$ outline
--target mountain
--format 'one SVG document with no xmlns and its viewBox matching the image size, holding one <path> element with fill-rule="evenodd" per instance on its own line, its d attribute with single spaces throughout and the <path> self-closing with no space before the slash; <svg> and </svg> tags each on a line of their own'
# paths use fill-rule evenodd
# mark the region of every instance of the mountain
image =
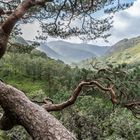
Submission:
<svg viewBox="0 0 140 140">
<path fill-rule="evenodd" d="M 40 50 L 46 53 L 48 57 L 50 57 L 54 59 L 61 59 L 64 58 L 52 49 L 49 47 L 47 47 L 49 46 L 45 44 L 47 43 L 40 43 L 39 47 L 37 48 Z"/>
<path fill-rule="evenodd" d="M 125 63 L 130 64 L 139 63 L 140 61 L 140 43 L 137 44 L 132 47 L 130 47 L 122 51 L 114 53 L 111 55 L 107 57 L 106 56 L 106 61 L 113 64 L 121 64 Z"/>
<path fill-rule="evenodd" d="M 81 49 L 80 49 L 74 44 L 76 46 L 73 46 L 73 44 L 61 41 L 52 41 L 54 42 L 50 42 L 43 45 L 45 46 L 40 47 L 43 48 L 40 50 L 45 50 L 46 46 L 50 48 L 52 50 L 57 54 L 59 55 L 57 56 L 62 56 L 57 58 L 60 59 L 66 63 L 77 62 L 78 62 L 85 59 L 89 57 L 96 56 L 95 54 L 89 51 L 88 51 Z M 49 52 L 47 51 L 45 51 L 48 56 Z M 54 57 L 52 56 L 54 55 L 50 56 L 50 57 Z"/>
<path fill-rule="evenodd" d="M 140 36 L 137 37 L 129 39 L 124 39 L 120 41 L 115 44 L 108 50 L 107 54 L 111 54 L 114 53 L 119 52 L 132 47 L 138 44 L 139 42 L 140 44 Z"/>
<path fill-rule="evenodd" d="M 28 41 L 26 41 L 23 37 L 19 36 L 18 36 L 11 38 L 10 42 L 11 41 L 14 45 L 15 44 L 26 46 L 29 45 Z"/>
<path fill-rule="evenodd" d="M 83 43 L 78 44 L 74 43 L 67 42 L 63 41 L 52 41 L 48 43 L 48 46 L 53 49 L 54 49 L 58 52 L 63 54 L 63 51 L 67 51 L 68 48 L 69 51 L 69 49 L 73 50 L 77 50 L 86 51 L 92 53 L 97 56 L 101 56 L 104 55 L 109 48 L 110 47 L 104 46 L 100 46 L 94 45 Z M 65 52 L 67 53 L 69 52 Z"/>
<path fill-rule="evenodd" d="M 108 64 L 116 65 L 125 63 L 129 64 L 133 64 L 140 63 L 140 36 L 137 37 L 129 39 L 124 39 L 118 42 L 114 45 L 111 47 L 110 48 L 104 56 L 95 58 L 90 58 L 82 61 L 78 63 L 74 63 L 73 66 L 77 66 L 81 68 L 88 68 L 86 69 L 92 68 L 91 64 L 92 62 L 94 66 L 94 63 L 98 62 L 98 67 L 102 68 L 106 66 Z"/>
<path fill-rule="evenodd" d="M 108 56 L 107 54 L 105 58 L 104 58 L 107 62 L 115 64 L 120 64 L 125 63 L 129 64 L 136 63 L 140 62 L 140 36 L 136 37 L 128 39 L 124 39 L 118 42 L 114 45 L 111 48 L 108 52 Z"/>
<path fill-rule="evenodd" d="M 109 48 L 108 46 L 97 46 L 83 43 L 79 44 L 66 42 L 64 41 L 53 41 L 46 43 L 42 43 L 39 48 L 39 49 L 43 51 L 49 56 L 52 58 L 59 59 L 65 62 L 66 63 L 80 62 L 80 61 L 93 57 L 97 57 L 101 56 L 105 54 Z M 54 54 L 55 52 L 55 56 L 54 58 Z M 51 53 L 50 51 L 51 48 Z M 53 54 L 52 52 L 53 50 Z"/>
<path fill-rule="evenodd" d="M 57 60 L 61 60 L 66 63 L 77 63 L 83 60 L 93 57 L 93 58 L 96 57 L 102 56 L 107 52 L 110 47 L 106 46 L 100 46 L 88 44 L 83 43 L 79 44 L 62 41 L 58 41 L 44 42 L 39 43 L 34 41 L 26 40 L 20 36 L 18 36 L 16 37 L 11 39 L 11 42 L 15 44 L 19 44 L 24 46 L 29 45 L 36 45 L 38 50 L 45 52 L 49 57 Z"/>
<path fill-rule="evenodd" d="M 127 49 L 132 48 L 138 44 L 140 43 L 140 36 L 137 37 L 129 39 L 124 39 L 118 42 L 112 46 L 100 46 L 83 43 L 78 44 L 74 43 L 67 42 L 63 41 L 58 41 L 44 42 L 38 43 L 41 44 L 36 46 L 38 46 L 37 50 L 38 49 L 44 52 L 51 58 L 58 60 L 58 59 L 63 61 L 64 62 L 69 64 L 74 63 L 85 65 L 86 63 L 86 59 L 89 63 L 90 60 L 95 58 L 100 57 L 99 59 L 103 59 L 103 61 L 112 59 L 112 62 L 119 58 L 117 56 L 120 52 L 124 52 Z M 18 37 L 14 40 L 13 38 L 13 42 L 24 45 L 34 44 L 34 42 L 25 40 L 21 37 Z M 104 56 L 106 56 L 107 57 L 102 57 Z M 125 57 L 125 54 L 124 55 Z"/>
</svg>

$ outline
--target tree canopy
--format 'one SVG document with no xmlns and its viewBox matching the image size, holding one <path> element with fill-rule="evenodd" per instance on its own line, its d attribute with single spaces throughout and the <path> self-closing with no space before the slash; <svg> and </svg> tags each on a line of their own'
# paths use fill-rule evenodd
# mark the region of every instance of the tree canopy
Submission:
<svg viewBox="0 0 140 140">
<path fill-rule="evenodd" d="M 103 37 L 105 38 L 111 34 L 105 33 L 112 27 L 112 23 L 111 16 L 100 17 L 95 14 L 97 11 L 108 12 L 114 12 L 118 10 L 126 8 L 132 5 L 132 3 L 125 2 L 125 3 L 118 1 L 117 3 L 116 0 L 31 0 L 28 2 L 28 0 L 22 2 L 21 0 L 1 0 L 0 2 L 1 10 L 0 15 L 1 13 L 1 22 L 5 22 L 5 20 L 7 20 L 8 15 L 9 15 L 19 6 L 23 6 L 24 11 L 24 15 L 21 15 L 21 19 L 18 23 L 22 24 L 26 24 L 26 23 L 35 21 L 35 20 L 39 22 L 42 29 L 43 33 L 45 33 L 45 37 L 50 36 L 65 38 L 71 36 L 78 36 L 83 39 L 95 39 L 99 37 Z M 27 5 L 28 5 L 27 10 L 23 4 L 28 3 Z M 111 4 L 110 8 L 107 7 Z M 43 39 L 42 35 L 40 38 Z M 16 25 L 15 30 L 17 26 Z"/>
</svg>

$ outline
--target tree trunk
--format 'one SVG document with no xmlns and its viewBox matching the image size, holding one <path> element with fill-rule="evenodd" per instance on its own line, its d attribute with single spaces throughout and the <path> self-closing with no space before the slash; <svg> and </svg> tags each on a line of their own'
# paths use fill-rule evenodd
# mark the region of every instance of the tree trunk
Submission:
<svg viewBox="0 0 140 140">
<path fill-rule="evenodd" d="M 42 107 L 32 102 L 26 97 L 24 93 L 18 90 L 11 86 L 7 85 L 2 82 L 0 82 L 0 104 L 4 110 L 5 112 L 0 122 L 0 129 L 4 130 L 8 130 L 12 128 L 15 125 L 22 125 L 32 137 L 35 140 L 76 140 L 76 139 L 61 123 L 50 114 Z"/>
</svg>

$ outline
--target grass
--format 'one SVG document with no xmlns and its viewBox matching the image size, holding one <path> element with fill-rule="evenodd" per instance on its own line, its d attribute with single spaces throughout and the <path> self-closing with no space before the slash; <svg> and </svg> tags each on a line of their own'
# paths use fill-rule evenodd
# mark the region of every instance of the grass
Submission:
<svg viewBox="0 0 140 140">
<path fill-rule="evenodd" d="M 113 63 L 117 62 L 115 63 L 120 64 L 125 63 L 130 64 L 135 63 L 139 61 L 140 59 L 140 44 L 137 44 L 137 45 L 131 48 L 127 49 L 122 52 L 118 52 L 113 54 L 113 55 L 109 57 L 108 56 L 106 60 L 110 62 L 115 62 Z"/>
<path fill-rule="evenodd" d="M 34 92 L 39 90 L 43 89 L 45 85 L 43 81 L 39 81 L 39 80 L 34 81 L 30 78 L 23 78 L 25 77 L 20 78 L 14 77 L 9 77 L 11 78 L 7 77 L 9 78 L 5 79 L 5 82 L 24 92 L 25 94 L 26 92 L 28 96 L 29 95 Z"/>
</svg>

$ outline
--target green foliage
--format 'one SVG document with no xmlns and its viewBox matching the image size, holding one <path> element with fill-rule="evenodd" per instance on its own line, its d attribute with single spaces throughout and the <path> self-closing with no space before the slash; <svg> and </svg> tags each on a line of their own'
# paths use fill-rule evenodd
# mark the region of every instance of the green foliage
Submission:
<svg viewBox="0 0 140 140">
<path fill-rule="evenodd" d="M 52 98 L 55 103 L 60 103 L 67 100 L 73 92 L 76 85 L 82 80 L 88 80 L 90 79 L 97 80 L 97 78 L 102 85 L 107 86 L 111 82 L 115 84 L 114 89 L 119 97 L 121 91 L 125 92 L 128 96 L 130 100 L 134 97 L 137 99 L 140 97 L 139 90 L 140 92 L 140 86 L 139 82 L 140 76 L 140 69 L 139 65 L 135 65 L 135 67 L 132 65 L 122 64 L 115 66 L 108 64 L 107 68 L 112 70 L 98 73 L 96 70 L 79 69 L 78 67 L 72 68 L 70 66 L 66 65 L 60 61 L 56 61 L 49 58 L 38 50 L 32 50 L 30 54 L 25 52 L 21 53 L 15 52 L 17 53 L 8 52 L 0 62 L 0 77 L 7 83 L 12 85 L 21 90 L 25 92 L 28 97 L 32 100 L 42 101 L 46 96 Z M 78 140 L 139 140 L 140 136 L 138 132 L 140 131 L 139 125 L 140 125 L 139 121 L 129 112 L 126 110 L 116 108 L 115 112 L 113 112 L 113 106 L 108 95 L 96 88 L 84 88 L 77 101 L 73 106 L 66 109 L 62 111 L 53 113 L 65 126 L 77 136 Z M 0 140 L 9 140 L 15 137 L 20 140 L 30 140 L 30 138 L 23 128 L 17 127 L 12 130 L 7 132 L 0 131 Z M 126 99 L 121 99 L 120 103 L 125 103 L 128 101 Z M 107 80 L 106 77 L 109 77 L 112 81 Z"/>
<path fill-rule="evenodd" d="M 103 132 L 103 136 L 102 136 L 104 140 L 139 140 L 140 138 L 140 133 L 139 135 L 140 129 L 140 124 L 139 120 L 134 118 L 128 111 L 123 109 L 123 110 L 118 109 L 107 118 L 106 119 L 101 125 L 101 128 Z"/>
</svg>

